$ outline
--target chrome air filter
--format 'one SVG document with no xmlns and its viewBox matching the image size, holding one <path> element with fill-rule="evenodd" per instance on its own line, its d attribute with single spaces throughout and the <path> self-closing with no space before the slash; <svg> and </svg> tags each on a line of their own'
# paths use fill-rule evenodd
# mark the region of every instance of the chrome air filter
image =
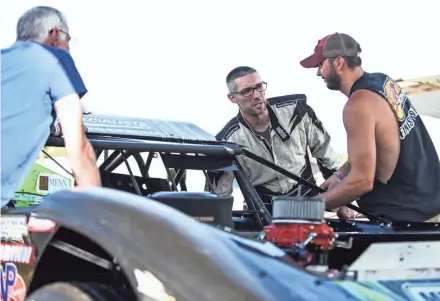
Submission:
<svg viewBox="0 0 440 301">
<path fill-rule="evenodd" d="M 308 222 L 316 223 L 320 222 L 324 219 L 325 203 L 324 199 L 315 199 L 300 197 L 278 197 L 273 199 L 273 223 L 294 223 L 307 221 Z"/>
</svg>

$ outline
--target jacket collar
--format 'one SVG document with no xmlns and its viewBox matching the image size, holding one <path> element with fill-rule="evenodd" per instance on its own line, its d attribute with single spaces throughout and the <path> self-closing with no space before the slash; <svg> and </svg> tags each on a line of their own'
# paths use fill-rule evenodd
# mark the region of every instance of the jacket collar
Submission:
<svg viewBox="0 0 440 301">
<path fill-rule="evenodd" d="M 272 128 L 276 131 L 275 132 L 282 141 L 283 142 L 287 142 L 290 138 L 290 134 L 284 129 L 280 123 L 278 118 L 273 110 L 269 104 L 267 104 L 267 107 Z M 243 116 L 242 115 L 240 110 L 236 117 L 241 124 L 247 128 L 255 135 L 256 135 L 254 131 L 249 125 Z"/>
</svg>

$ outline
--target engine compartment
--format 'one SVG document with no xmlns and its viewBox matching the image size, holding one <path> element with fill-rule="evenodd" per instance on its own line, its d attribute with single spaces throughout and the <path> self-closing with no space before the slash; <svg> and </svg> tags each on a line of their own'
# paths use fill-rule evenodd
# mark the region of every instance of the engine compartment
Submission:
<svg viewBox="0 0 440 301">
<path fill-rule="evenodd" d="M 296 267 L 328 279 L 347 280 L 356 280 L 359 276 L 359 262 L 365 262 L 367 257 L 371 261 L 375 261 L 375 256 L 385 256 L 375 254 L 374 248 L 386 245 L 389 250 L 394 250 L 395 254 L 388 254 L 395 259 L 407 257 L 412 254 L 396 249 L 405 247 L 422 249 L 434 242 L 440 242 L 440 235 L 435 225 L 400 223 L 393 224 L 374 221 L 342 220 L 335 219 L 329 220 L 324 219 L 325 207 L 325 201 L 321 199 L 315 199 L 300 197 L 278 197 L 273 199 L 273 210 L 271 223 L 258 230 L 257 226 L 251 213 L 232 211 L 233 196 L 221 196 L 210 193 L 176 192 L 157 192 L 147 197 L 172 207 L 184 213 L 201 222 L 206 223 L 241 237 L 264 243 L 269 242 L 287 254 L 287 262 L 291 262 Z M 374 266 L 374 262 L 365 269 L 373 269 L 367 273 L 376 273 L 377 277 L 382 274 L 377 272 L 385 266 Z M 417 264 L 419 269 L 429 267 L 426 262 Z M 411 228 L 424 228 L 423 234 L 419 231 L 412 231 Z M 407 269 L 403 261 L 400 272 Z M 432 232 L 426 230 L 428 226 L 432 226 Z M 231 220 L 231 213 L 236 215 Z M 399 255 L 403 252 L 407 255 Z"/>
<path fill-rule="evenodd" d="M 333 229 L 326 224 L 324 218 L 324 213 L 325 205 L 324 200 L 286 197 L 280 197 L 273 200 L 273 217 L 272 224 L 265 227 L 261 239 L 271 242 L 288 253 L 294 260 L 298 262 L 304 267 L 318 271 L 328 268 L 328 251 L 333 248 L 337 236 Z"/>
<path fill-rule="evenodd" d="M 387 279 L 397 279 L 405 273 L 411 274 L 414 279 L 424 279 L 428 273 L 440 276 L 438 260 L 433 260 L 435 256 L 432 250 L 440 250 L 440 235 L 438 231 L 440 224 L 412 223 L 377 223 L 369 221 L 324 220 L 325 201 L 321 199 L 314 199 L 299 197 L 278 197 L 273 200 L 273 219 L 271 224 L 265 227 L 258 240 L 272 243 L 283 251 L 301 267 L 310 272 L 333 279 L 356 280 L 363 278 L 370 280 Z M 425 234 L 411 229 L 411 227 L 425 227 Z M 426 231 L 426 227 L 432 227 L 432 231 Z"/>
</svg>

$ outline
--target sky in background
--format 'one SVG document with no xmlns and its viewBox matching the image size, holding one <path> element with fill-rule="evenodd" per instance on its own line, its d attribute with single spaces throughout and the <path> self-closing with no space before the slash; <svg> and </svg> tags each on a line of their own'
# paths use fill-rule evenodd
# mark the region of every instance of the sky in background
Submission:
<svg viewBox="0 0 440 301">
<path fill-rule="evenodd" d="M 309 103 L 332 135 L 335 147 L 340 152 L 345 152 L 345 134 L 341 118 L 345 97 L 338 92 L 328 90 L 322 80 L 315 75 L 315 70 L 302 69 L 298 61 L 311 54 L 319 38 L 336 31 L 350 34 L 361 44 L 364 69 L 371 72 L 378 71 L 386 73 L 395 78 L 404 78 L 433 75 L 440 73 L 438 26 L 440 0 L 401 1 L 393 0 L 382 1 L 324 0 L 307 1 L 215 0 L 113 1 L 56 0 L 51 1 L 23 0 L 0 0 L 0 47 L 5 48 L 14 42 L 16 22 L 25 9 L 38 5 L 55 6 L 67 15 L 71 34 L 75 39 L 71 52 L 90 92 L 84 98 L 85 105 L 95 113 L 126 115 L 140 117 L 191 121 L 215 135 L 237 111 L 237 107 L 230 103 L 226 96 L 225 77 L 230 70 L 239 65 L 249 65 L 257 69 L 268 85 L 267 96 L 300 93 L 307 94 Z"/>
</svg>

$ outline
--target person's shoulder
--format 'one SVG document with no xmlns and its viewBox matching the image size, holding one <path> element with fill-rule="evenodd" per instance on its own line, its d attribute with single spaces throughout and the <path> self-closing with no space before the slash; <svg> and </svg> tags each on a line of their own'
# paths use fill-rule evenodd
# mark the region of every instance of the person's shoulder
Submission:
<svg viewBox="0 0 440 301">
<path fill-rule="evenodd" d="M 390 78 L 386 73 L 380 72 L 372 72 L 370 73 L 366 73 L 371 77 L 379 77 Z"/>
<path fill-rule="evenodd" d="M 2 58 L 13 61 L 19 61 L 23 63 L 31 63 L 36 66 L 45 66 L 42 72 L 51 66 L 57 64 L 61 60 L 65 58 L 69 58 L 70 54 L 65 50 L 43 44 L 38 42 L 32 41 L 17 41 L 8 48 L 2 50 Z"/>
<path fill-rule="evenodd" d="M 288 94 L 290 95 L 286 95 L 268 98 L 267 100 L 270 106 L 273 108 L 277 109 L 290 106 L 305 106 L 307 103 L 307 96 L 304 94 Z"/>
<path fill-rule="evenodd" d="M 314 111 L 307 102 L 307 96 L 304 94 L 291 94 L 287 95 L 269 98 L 268 101 L 271 109 L 279 116 L 283 115 L 289 118 L 293 118 L 293 116 L 298 116 L 299 118 L 298 120 L 302 119 L 305 115 L 313 116 L 315 115 Z"/>
<path fill-rule="evenodd" d="M 391 77 L 384 73 L 380 72 L 374 72 L 368 73 L 370 72 L 365 72 L 363 83 L 363 85 L 370 85 L 374 87 L 378 87 L 382 86 L 384 82 L 392 80 Z"/>
<path fill-rule="evenodd" d="M 35 56 L 40 58 L 40 59 L 46 63 L 50 61 L 56 64 L 66 61 L 73 61 L 73 59 L 70 54 L 70 53 L 63 49 L 48 45 L 36 42 L 30 42 L 31 44 L 32 49 L 35 53 Z"/>
<path fill-rule="evenodd" d="M 62 60 L 67 59 L 71 60 L 72 58 L 70 54 L 66 50 L 43 44 L 40 44 L 36 46 L 39 47 L 40 47 L 42 51 L 44 51 L 48 54 L 52 55 L 54 59 L 58 62 Z"/>
<path fill-rule="evenodd" d="M 381 96 L 375 91 L 367 89 L 359 89 L 354 92 L 348 99 L 345 105 L 343 110 L 344 114 L 348 114 L 353 113 L 374 116 L 377 109 L 382 107 L 382 105 L 386 104 Z"/>
<path fill-rule="evenodd" d="M 221 129 L 219 133 L 215 136 L 218 141 L 228 141 L 235 132 L 240 129 L 240 123 L 237 117 L 234 117 Z"/>
</svg>

